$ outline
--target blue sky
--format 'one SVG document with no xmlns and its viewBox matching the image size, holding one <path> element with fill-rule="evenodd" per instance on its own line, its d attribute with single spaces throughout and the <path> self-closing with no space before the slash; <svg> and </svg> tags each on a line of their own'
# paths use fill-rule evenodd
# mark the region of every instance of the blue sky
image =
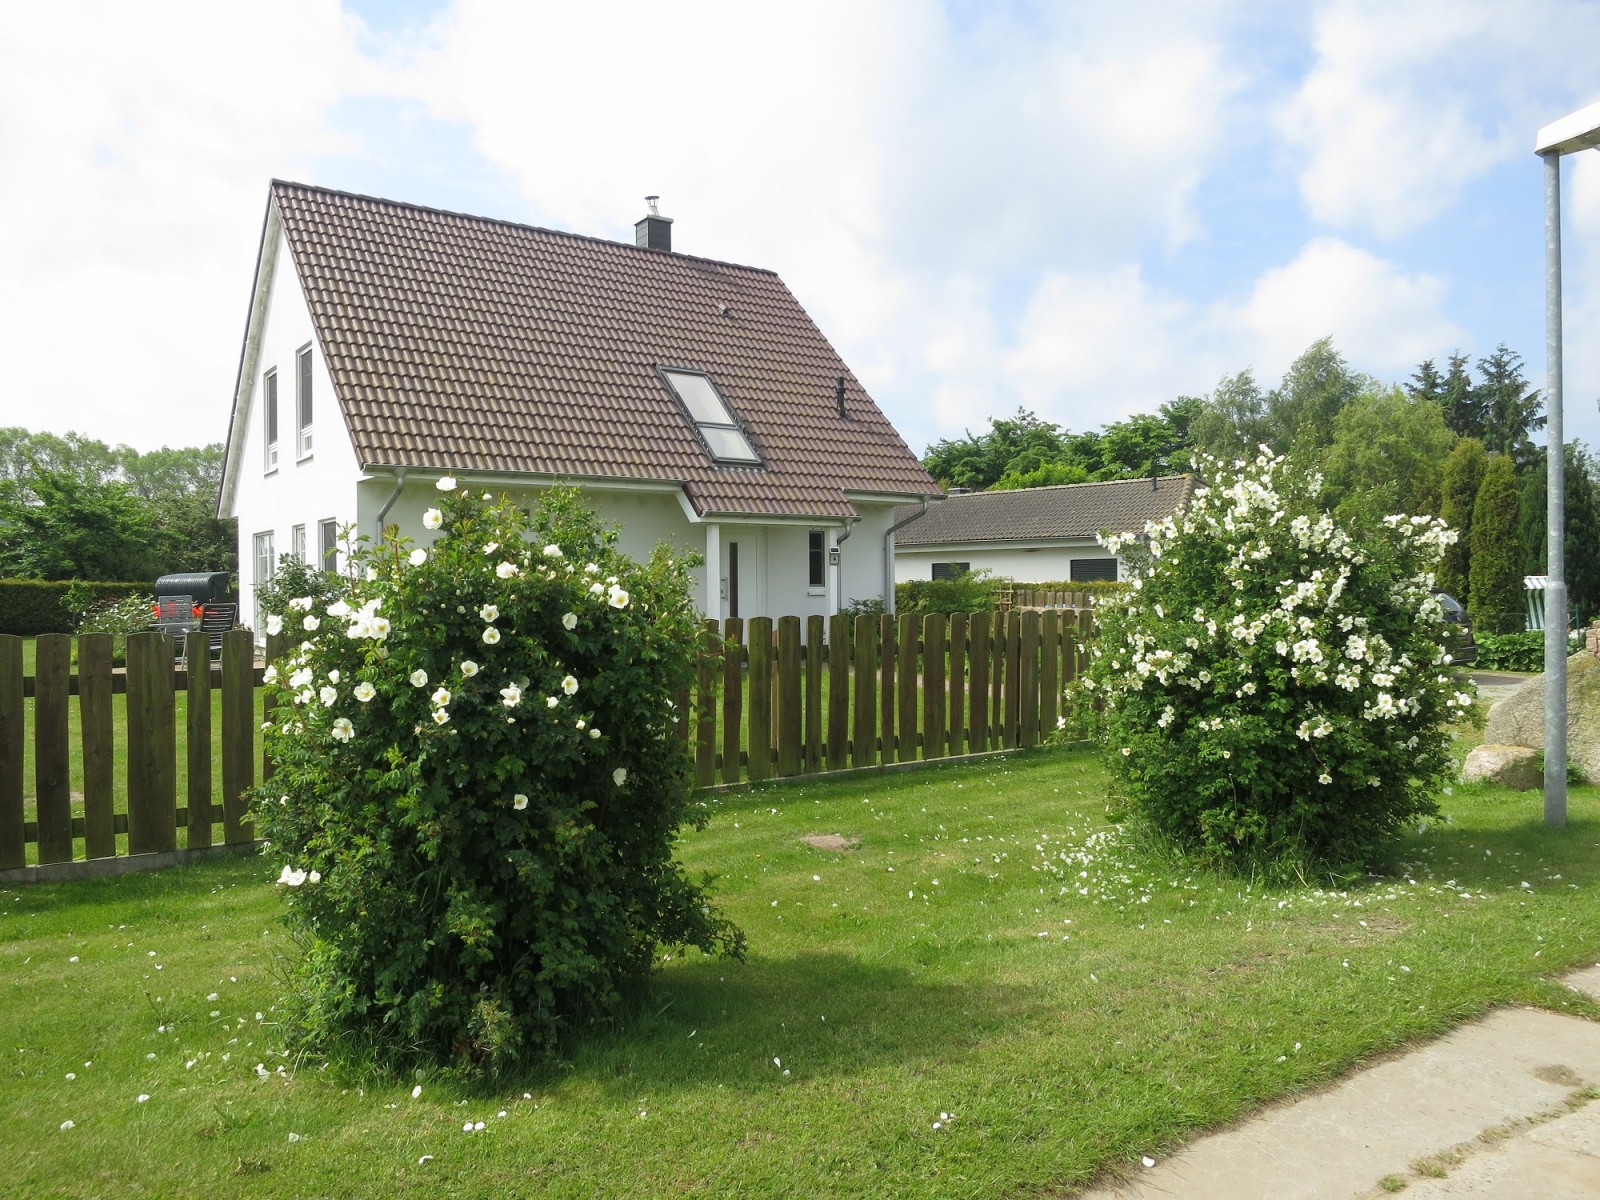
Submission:
<svg viewBox="0 0 1600 1200">
<path fill-rule="evenodd" d="M 1355 368 L 1401 383 L 1423 357 L 1484 356 L 1505 340 L 1544 383 L 1542 175 L 1531 148 L 1538 127 L 1600 98 L 1600 6 L 1590 0 L 1336 0 L 1105 4 L 887 0 L 786 5 L 283 0 L 268 23 L 244 8 L 186 1 L 136 6 L 107 2 L 0 10 L 0 218 L 0 344 L 12 381 L 0 394 L 0 424 L 78 431 L 145 449 L 224 437 L 268 179 L 274 176 L 624 240 L 648 193 L 659 193 L 679 250 L 777 269 L 915 449 L 1025 406 L 1078 431 L 1212 387 L 1246 366 L 1270 384 L 1311 341 L 1328 334 Z M 1600 152 L 1567 163 L 1567 433 L 1600 445 Z"/>
</svg>

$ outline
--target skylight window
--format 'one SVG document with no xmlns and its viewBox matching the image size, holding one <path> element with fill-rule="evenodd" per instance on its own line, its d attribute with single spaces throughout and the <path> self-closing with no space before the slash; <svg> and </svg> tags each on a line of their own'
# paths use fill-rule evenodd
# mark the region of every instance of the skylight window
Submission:
<svg viewBox="0 0 1600 1200">
<path fill-rule="evenodd" d="M 759 465 L 761 461 L 732 412 L 708 376 L 701 373 L 663 368 L 660 372 L 691 418 L 715 461 L 728 464 Z"/>
</svg>

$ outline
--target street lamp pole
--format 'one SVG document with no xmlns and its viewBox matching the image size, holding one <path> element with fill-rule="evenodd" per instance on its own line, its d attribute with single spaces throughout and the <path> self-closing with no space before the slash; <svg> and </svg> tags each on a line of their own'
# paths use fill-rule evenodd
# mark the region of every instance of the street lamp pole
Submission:
<svg viewBox="0 0 1600 1200">
<path fill-rule="evenodd" d="M 1564 826 L 1567 821 L 1567 594 L 1564 557 L 1565 529 L 1564 488 L 1563 360 L 1560 182 L 1561 157 L 1600 145 L 1600 103 L 1571 114 L 1539 130 L 1534 151 L 1544 160 L 1545 190 L 1547 359 L 1547 579 L 1544 595 L 1545 627 L 1545 746 L 1544 813 L 1547 825 Z"/>
</svg>

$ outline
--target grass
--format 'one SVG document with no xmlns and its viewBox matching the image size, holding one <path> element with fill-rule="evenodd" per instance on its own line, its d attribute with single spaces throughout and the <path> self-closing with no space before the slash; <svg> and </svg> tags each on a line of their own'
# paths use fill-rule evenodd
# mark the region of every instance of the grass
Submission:
<svg viewBox="0 0 1600 1200">
<path fill-rule="evenodd" d="M 1443 801 L 1449 819 L 1403 840 L 1393 871 L 1349 893 L 1264 888 L 1190 869 L 1130 842 L 1107 819 L 1107 780 L 1091 756 L 1060 751 L 910 773 L 765 787 L 711 798 L 712 823 L 680 848 L 690 869 L 716 871 L 719 901 L 750 937 L 746 964 L 672 955 L 625 1031 L 581 1038 L 564 1066 L 484 1086 L 443 1077 L 385 1082 L 282 1058 L 275 1016 L 284 961 L 296 953 L 282 933 L 267 859 L 208 862 L 154 875 L 0 891 L 0 975 L 8 1033 L 0 1112 L 9 1159 L 0 1194 L 98 1196 L 114 1191 L 251 1196 L 1009 1196 L 1050 1194 L 1172 1148 L 1186 1137 L 1502 1002 L 1541 1004 L 1600 1017 L 1600 1008 L 1548 979 L 1600 951 L 1600 791 L 1574 787 L 1567 830 L 1544 828 L 1537 794 L 1461 787 Z M 861 838 L 844 854 L 810 848 L 804 836 L 837 833 Z"/>
</svg>

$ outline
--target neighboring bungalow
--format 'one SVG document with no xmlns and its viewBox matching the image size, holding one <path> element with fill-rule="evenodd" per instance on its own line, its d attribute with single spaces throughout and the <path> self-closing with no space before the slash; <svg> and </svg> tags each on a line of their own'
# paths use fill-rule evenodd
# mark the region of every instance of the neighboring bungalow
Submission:
<svg viewBox="0 0 1600 1200">
<path fill-rule="evenodd" d="M 1165 476 L 979 493 L 952 492 L 947 500 L 918 517 L 918 506 L 902 507 L 897 516 L 912 519 L 895 533 L 895 573 L 897 582 L 948 578 L 965 571 L 983 569 L 1021 583 L 1115 580 L 1121 577 L 1121 560 L 1096 542 L 1099 533 L 1142 532 L 1147 522 L 1165 519 L 1187 501 L 1193 486 L 1192 475 Z"/>
<path fill-rule="evenodd" d="M 620 525 L 623 551 L 644 558 L 659 541 L 705 557 L 695 581 L 697 604 L 711 617 L 830 614 L 854 600 L 892 597 L 892 523 L 895 506 L 940 499 L 939 488 L 775 273 L 672 253 L 670 221 L 651 209 L 627 244 L 276 181 L 271 184 L 233 405 L 218 515 L 239 519 L 242 614 L 255 614 L 255 593 L 285 551 L 338 567 L 337 532 L 347 524 L 373 539 L 389 524 L 424 545 L 434 538 L 420 523 L 441 476 L 523 498 L 557 483 L 575 483 L 604 518 Z"/>
</svg>

